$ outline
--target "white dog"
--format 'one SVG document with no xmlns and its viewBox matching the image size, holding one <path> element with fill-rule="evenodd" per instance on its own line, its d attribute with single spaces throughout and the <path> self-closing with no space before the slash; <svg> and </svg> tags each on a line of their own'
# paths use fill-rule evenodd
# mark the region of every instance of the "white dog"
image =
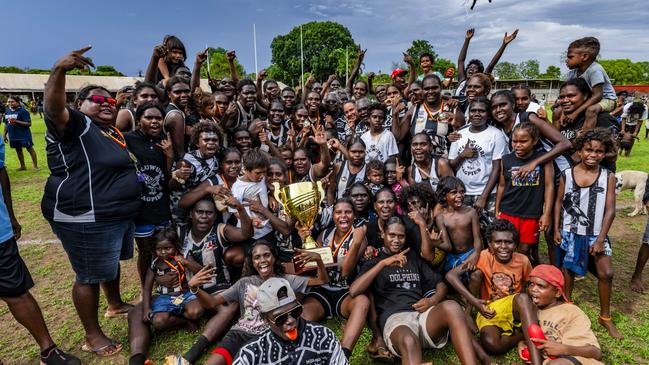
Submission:
<svg viewBox="0 0 649 365">
<path fill-rule="evenodd" d="M 616 194 L 624 190 L 634 190 L 634 195 L 635 207 L 634 211 L 629 214 L 629 216 L 635 216 L 639 214 L 647 214 L 647 209 L 643 204 L 642 199 L 645 192 L 645 188 L 648 177 L 649 176 L 647 172 L 628 170 L 615 173 L 616 181 Z"/>
</svg>

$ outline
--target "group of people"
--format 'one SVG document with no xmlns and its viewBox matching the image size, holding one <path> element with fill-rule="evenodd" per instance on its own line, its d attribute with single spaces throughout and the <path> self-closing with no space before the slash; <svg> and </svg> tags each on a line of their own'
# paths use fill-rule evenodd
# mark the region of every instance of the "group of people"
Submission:
<svg viewBox="0 0 649 365">
<path fill-rule="evenodd" d="M 335 75 L 322 84 L 310 77 L 302 88 L 282 88 L 262 70 L 256 80 L 240 79 L 234 66 L 235 51 L 226 52 L 232 76 L 209 80 L 210 90 L 200 89 L 200 70 L 208 54 L 197 53 L 192 72 L 185 64 L 188 54 L 180 38 L 168 36 L 153 50 L 144 82 L 123 88 L 114 98 L 103 86 L 90 85 L 79 90 L 72 106 L 67 104 L 65 93 L 66 72 L 93 65 L 84 47 L 58 59 L 47 82 L 44 101 L 49 174 L 41 210 L 64 247 L 76 276 L 71 294 L 86 337 L 82 350 L 109 357 L 124 347 L 104 333 L 98 322 L 99 292 L 101 287 L 108 303 L 105 317 L 127 314 L 131 364 L 149 364 L 149 345 L 155 332 L 183 328 L 196 331 L 206 318 L 202 331 L 185 354 L 169 355 L 174 363 L 195 363 L 209 350 L 208 364 L 347 364 L 365 325 L 373 336 L 366 350 L 373 359 L 420 365 L 424 348 L 442 348 L 450 341 L 462 364 L 491 364 L 491 356 L 517 349 L 522 359 L 533 364 L 599 364 L 602 354 L 588 318 L 571 299 L 575 278 L 590 272 L 597 277 L 601 311 L 598 321 L 613 338 L 623 338 L 611 319 L 612 247 L 608 234 L 615 215 L 615 170 L 620 126 L 612 115 L 618 98 L 604 69 L 596 62 L 600 41 L 590 36 L 569 44 L 566 62 L 570 72 L 548 119 L 545 106 L 531 103 L 531 90 L 523 85 L 493 92 L 491 71 L 518 31 L 506 36 L 487 69 L 480 60 L 464 61 L 475 30 L 469 29 L 460 53 L 456 81 L 452 70 L 442 75 L 434 69 L 434 56 L 424 53 L 418 60 L 424 74 L 417 76 L 415 60 L 405 55 L 409 70 L 394 69 L 390 85 L 372 85 L 372 72 L 366 81 L 357 79 L 366 51 L 360 50 L 354 70 L 344 86 Z M 0 222 L 6 235 L 0 258 L 0 293 L 17 319 L 38 339 L 43 364 L 79 364 L 79 359 L 56 348 L 28 290 L 34 285 L 14 243 L 21 230 L 14 217 L 5 169 L 0 172 L 6 209 L 0 209 Z M 278 195 L 278 189 L 302 181 L 324 186 L 319 212 L 312 226 L 303 227 Z M 139 276 L 142 300 L 135 306 L 121 301 L 120 275 Z M 317 322 L 334 317 L 346 319 L 341 338 Z M 325 264 L 321 255 L 302 246 L 308 240 L 331 250 L 334 264 Z M 120 260 L 133 258 L 137 246 L 137 273 L 120 271 Z M 550 262 L 542 264 L 538 248 L 540 234 L 545 234 Z"/>
</svg>

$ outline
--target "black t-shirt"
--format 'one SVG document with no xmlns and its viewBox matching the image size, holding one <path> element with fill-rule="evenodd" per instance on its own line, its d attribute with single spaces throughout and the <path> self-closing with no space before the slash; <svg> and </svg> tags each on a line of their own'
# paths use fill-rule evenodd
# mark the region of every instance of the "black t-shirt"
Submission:
<svg viewBox="0 0 649 365">
<path fill-rule="evenodd" d="M 402 267 L 385 267 L 377 276 L 373 282 L 371 288 L 379 318 L 379 325 L 382 330 L 386 321 L 392 314 L 413 311 L 412 305 L 421 299 L 433 295 L 437 285 L 442 279 L 440 275 L 432 270 L 421 258 L 418 253 L 411 249 L 406 255 L 407 263 Z M 364 263 L 360 270 L 359 277 L 369 270 L 380 261 L 390 256 L 382 248 L 378 256 Z"/>
<path fill-rule="evenodd" d="M 406 227 L 406 246 L 411 247 L 412 251 L 421 252 L 421 239 L 420 230 L 416 223 L 407 217 L 403 216 L 401 218 Z M 366 236 L 368 243 L 368 245 L 380 249 L 384 246 L 383 238 L 381 237 L 381 233 L 378 226 L 378 222 L 376 220 L 367 222 L 367 232 Z"/>
<path fill-rule="evenodd" d="M 513 152 L 502 157 L 503 173 L 505 181 L 503 195 L 500 207 L 501 212 L 511 216 L 526 218 L 538 218 L 543 214 L 545 170 L 543 165 L 539 165 L 524 179 L 516 178 L 512 178 L 512 172 L 546 152 L 536 150 L 529 158 L 525 159 L 518 158 Z"/>
<path fill-rule="evenodd" d="M 161 142 L 162 137 L 154 139 L 145 135 L 140 129 L 136 131 L 125 134 L 128 149 L 137 157 L 140 165 L 140 172 L 144 182 L 144 188 L 140 199 L 143 203 L 138 215 L 135 219 L 136 225 L 157 225 L 171 219 L 170 210 L 168 184 L 168 176 L 166 164 L 166 158 L 163 151 L 156 145 Z"/>
<path fill-rule="evenodd" d="M 141 204 L 139 197 L 142 191 L 142 184 L 138 181 L 135 165 L 127 149 L 105 134 L 90 118 L 75 110 L 68 109 L 70 117 L 65 129 L 63 138 L 59 136 L 51 122 L 46 116 L 45 121 L 47 128 L 46 134 L 48 163 L 50 174 L 45 186 L 41 207 L 44 217 L 59 222 L 73 223 L 111 221 L 133 219 L 138 212 Z"/>
</svg>

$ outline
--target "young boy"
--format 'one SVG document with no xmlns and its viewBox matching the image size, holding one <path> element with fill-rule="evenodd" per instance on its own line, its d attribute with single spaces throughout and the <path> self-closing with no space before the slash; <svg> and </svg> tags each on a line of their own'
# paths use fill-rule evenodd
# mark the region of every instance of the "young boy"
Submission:
<svg viewBox="0 0 649 365">
<path fill-rule="evenodd" d="M 447 252 L 446 261 L 443 268 L 443 272 L 447 272 L 455 267 L 460 265 L 468 271 L 473 271 L 476 266 L 482 246 L 480 236 L 479 218 L 475 209 L 463 204 L 465 192 L 464 183 L 456 177 L 448 176 L 440 180 L 437 191 L 437 200 L 443 208 L 443 212 L 436 217 L 436 225 L 441 230 L 442 240 L 435 247 Z"/>
<path fill-rule="evenodd" d="M 468 290 L 462 283 L 460 277 L 468 271 L 461 266 L 455 267 L 446 274 L 447 281 L 474 307 L 478 310 L 476 321 L 480 334 L 480 340 L 485 349 L 490 353 L 501 354 L 508 351 L 525 338 L 520 330 L 520 323 L 523 316 L 529 317 L 533 312 L 531 306 L 517 295 L 523 291 L 523 286 L 533 268 L 525 255 L 514 252 L 518 244 L 518 232 L 512 223 L 504 219 L 496 219 L 488 228 L 487 237 L 489 241 L 489 249 L 482 250 L 475 270 L 471 274 L 471 278 Z"/>
<path fill-rule="evenodd" d="M 390 130 L 384 128 L 387 112 L 386 108 L 381 104 L 376 103 L 369 106 L 369 130 L 361 135 L 361 138 L 367 147 L 366 152 L 366 162 L 376 159 L 384 163 L 390 157 L 397 156 L 399 152 L 396 140 L 394 136 Z"/>
<path fill-rule="evenodd" d="M 535 267 L 530 274 L 527 292 L 533 304 L 538 310 L 537 314 L 540 325 L 546 339 L 534 339 L 534 342 L 540 343 L 536 348 L 546 356 L 555 358 L 547 364 L 569 364 L 600 365 L 602 356 L 598 341 L 591 329 L 591 322 L 584 312 L 577 306 L 569 303 L 564 292 L 564 278 L 560 270 L 551 265 L 542 264 Z M 531 360 L 534 365 L 540 364 L 542 362 Z"/>
<path fill-rule="evenodd" d="M 264 207 L 268 208 L 268 190 L 265 182 L 265 178 L 269 164 L 269 160 L 266 154 L 258 149 L 252 149 L 245 153 L 243 159 L 243 163 L 244 167 L 243 176 L 239 177 L 232 186 L 232 195 L 238 200 L 245 204 L 252 200 L 258 200 Z M 251 212 L 249 206 L 246 209 L 253 222 L 254 232 L 253 239 L 258 240 L 272 232 L 272 227 L 266 220 L 262 222 L 261 216 Z M 237 212 L 232 208 L 230 208 L 231 213 Z M 240 227 L 240 221 L 236 224 Z"/>
<path fill-rule="evenodd" d="M 600 165 L 606 154 L 613 149 L 613 143 L 606 129 L 596 128 L 577 138 L 575 142 L 575 148 L 581 161 L 575 166 L 562 172 L 555 202 L 554 237 L 555 244 L 560 246 L 565 255 L 562 268 L 566 279 L 566 295 L 570 298 L 575 276 L 584 276 L 588 270 L 597 275 L 600 301 L 600 310 L 599 323 L 606 328 L 611 336 L 618 339 L 623 337 L 612 321 L 610 310 L 613 274 L 611 245 L 607 236 L 615 216 L 615 188 L 616 180 L 614 174 Z"/>
<path fill-rule="evenodd" d="M 371 192 L 373 196 L 384 187 L 384 182 L 385 168 L 384 163 L 378 160 L 372 160 L 366 163 L 366 179 L 365 184 Z"/>
<path fill-rule="evenodd" d="M 566 58 L 566 65 L 570 70 L 568 74 L 568 80 L 579 77 L 585 80 L 592 90 L 592 96 L 580 107 L 571 113 L 566 113 L 561 116 L 561 123 L 566 124 L 571 122 L 586 110 L 585 120 L 582 130 L 584 132 L 594 128 L 597 121 L 597 117 L 600 112 L 611 112 L 616 106 L 617 98 L 616 93 L 608 76 L 604 69 L 596 60 L 600 50 L 600 44 L 598 39 L 593 37 L 586 37 L 574 41 L 569 45 Z"/>
</svg>

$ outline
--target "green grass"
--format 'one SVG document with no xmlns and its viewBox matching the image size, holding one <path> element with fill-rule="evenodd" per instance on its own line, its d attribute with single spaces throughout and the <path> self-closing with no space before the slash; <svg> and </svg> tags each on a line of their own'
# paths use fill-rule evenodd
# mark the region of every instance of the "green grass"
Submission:
<svg viewBox="0 0 649 365">
<path fill-rule="evenodd" d="M 596 322 L 598 313 L 596 280 L 590 276 L 576 283 L 574 299 L 587 314 L 593 323 L 593 328 L 601 343 L 605 364 L 648 364 L 649 358 L 649 295 L 637 295 L 628 290 L 628 283 L 634 264 L 639 242 L 646 220 L 646 216 L 627 218 L 630 208 L 625 208 L 618 212 L 611 234 L 614 246 L 614 264 L 615 276 L 613 300 L 613 317 L 626 338 L 620 341 L 611 339 Z M 40 304 L 53 337 L 65 350 L 70 351 L 81 357 L 86 364 L 125 364 L 128 358 L 127 318 L 104 319 L 102 315 L 105 308 L 105 299 L 100 300 L 100 322 L 105 332 L 125 345 L 121 353 L 112 358 L 102 359 L 80 352 L 80 347 L 83 343 L 83 331 L 76 315 L 70 293 L 74 275 L 64 252 L 59 244 L 33 244 L 20 246 L 21 254 L 29 267 L 36 283 L 32 292 Z M 37 171 L 17 171 L 19 166 L 14 150 L 6 149 L 6 163 L 11 180 L 14 204 L 16 215 L 23 227 L 23 240 L 45 240 L 55 238 L 40 211 L 40 201 L 44 183 L 48 175 L 44 145 L 45 128 L 42 119 L 34 118 L 32 131 L 41 169 Z M 6 365 L 33 363 L 37 361 L 38 349 L 26 330 L 15 321 L 4 304 L 0 304 L 0 358 Z M 155 334 L 151 349 L 152 358 L 157 363 L 162 363 L 166 355 L 185 352 L 198 334 L 182 332 Z M 648 171 L 649 141 L 642 140 L 636 143 L 630 158 L 621 157 L 618 161 L 618 171 L 629 169 Z M 124 299 L 133 302 L 138 301 L 140 292 L 134 261 L 130 260 L 122 264 L 122 294 Z M 455 364 L 459 363 L 451 345 L 441 350 L 425 352 L 424 360 L 435 363 Z M 371 364 L 371 360 L 364 350 L 370 340 L 370 332 L 366 329 L 362 334 L 352 357 L 352 364 Z M 518 364 L 517 357 L 513 351 L 504 356 L 493 358 L 500 364 Z M 343 321 L 332 320 L 325 323 L 341 336 Z M 632 195 L 626 192 L 618 196 L 622 206 L 631 206 Z M 545 253 L 545 244 L 541 243 L 541 251 Z M 27 167 L 30 162 L 27 156 Z"/>
</svg>

